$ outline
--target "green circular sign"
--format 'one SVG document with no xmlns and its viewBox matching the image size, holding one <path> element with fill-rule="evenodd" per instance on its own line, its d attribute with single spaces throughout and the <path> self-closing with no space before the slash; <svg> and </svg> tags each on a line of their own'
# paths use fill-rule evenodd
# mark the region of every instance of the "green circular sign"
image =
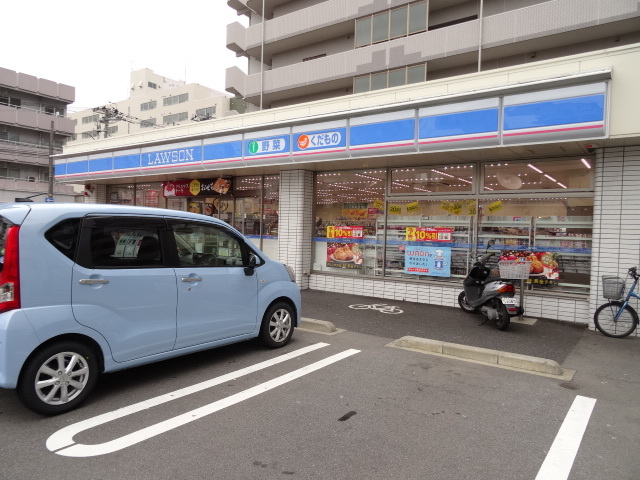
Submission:
<svg viewBox="0 0 640 480">
<path fill-rule="evenodd" d="M 259 149 L 259 145 L 257 141 L 251 141 L 249 144 L 249 151 L 251 154 L 255 154 L 257 153 Z"/>
</svg>

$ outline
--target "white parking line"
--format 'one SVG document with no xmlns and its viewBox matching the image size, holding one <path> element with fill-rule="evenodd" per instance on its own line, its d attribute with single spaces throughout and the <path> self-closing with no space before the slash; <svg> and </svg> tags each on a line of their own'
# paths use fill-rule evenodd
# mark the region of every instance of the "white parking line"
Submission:
<svg viewBox="0 0 640 480">
<path fill-rule="evenodd" d="M 78 433 L 133 413 L 210 387 L 260 369 L 255 367 L 263 365 L 261 368 L 282 362 L 282 357 L 292 358 L 307 352 L 327 345 L 322 343 L 311 346 L 272 360 L 190 387 L 105 414 L 71 425 L 60 430 L 51 435 L 46 443 L 48 449 L 62 456 L 83 457 L 102 455 L 117 451 L 178 427 L 265 392 L 355 354 L 360 351 L 351 349 L 327 358 L 236 394 L 175 417 L 105 443 L 94 445 L 75 444 L 72 437 Z M 197 389 L 186 393 L 182 392 L 195 388 Z M 201 387 L 204 383 L 209 385 Z"/>
<path fill-rule="evenodd" d="M 570 472 L 593 409 L 595 405 L 596 399 L 581 396 L 577 396 L 574 401 L 536 477 L 536 480 L 563 480 L 568 478 Z"/>
</svg>

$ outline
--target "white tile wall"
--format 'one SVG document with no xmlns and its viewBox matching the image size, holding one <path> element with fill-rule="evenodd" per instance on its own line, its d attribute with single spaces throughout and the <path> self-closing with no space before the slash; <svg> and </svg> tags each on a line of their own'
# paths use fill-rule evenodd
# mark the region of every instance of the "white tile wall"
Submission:
<svg viewBox="0 0 640 480">
<path fill-rule="evenodd" d="M 279 260 L 293 267 L 298 285 L 303 289 L 308 288 L 309 276 L 304 272 L 310 272 L 312 252 L 312 227 L 314 223 L 313 214 L 313 172 L 301 170 L 281 171 L 280 184 L 279 207 L 279 229 L 278 254 Z"/>
<path fill-rule="evenodd" d="M 585 315 L 591 324 L 596 307 L 608 301 L 601 297 L 602 292 L 601 277 L 605 275 L 625 277 L 629 267 L 640 265 L 640 146 L 601 149 L 598 153 L 596 162 L 593 246 L 591 284 L 588 311 L 582 310 L 575 315 Z M 633 300 L 633 305 L 638 311 L 638 302 Z"/>
</svg>

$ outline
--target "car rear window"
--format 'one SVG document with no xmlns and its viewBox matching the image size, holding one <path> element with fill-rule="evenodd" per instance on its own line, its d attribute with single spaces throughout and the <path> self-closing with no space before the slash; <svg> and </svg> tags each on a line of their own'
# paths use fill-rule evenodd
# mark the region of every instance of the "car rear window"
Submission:
<svg viewBox="0 0 640 480">
<path fill-rule="evenodd" d="M 7 233 L 10 227 L 15 225 L 9 221 L 5 217 L 0 216 L 0 272 L 4 264 L 5 245 Z"/>
<path fill-rule="evenodd" d="M 56 248 L 71 260 L 75 259 L 74 258 L 77 250 L 80 222 L 79 218 L 65 220 L 57 224 L 48 230 L 45 234 L 45 238 Z"/>
</svg>

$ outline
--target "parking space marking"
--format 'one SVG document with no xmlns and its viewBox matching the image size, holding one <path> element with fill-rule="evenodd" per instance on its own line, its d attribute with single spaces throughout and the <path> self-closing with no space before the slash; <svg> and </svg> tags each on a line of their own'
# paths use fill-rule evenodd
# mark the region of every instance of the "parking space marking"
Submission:
<svg viewBox="0 0 640 480">
<path fill-rule="evenodd" d="M 597 399 L 580 396 L 576 397 L 536 477 L 536 480 L 566 480 L 568 477 Z"/>
<path fill-rule="evenodd" d="M 327 346 L 327 343 L 321 342 L 294 351 L 209 380 L 143 401 L 114 411 L 99 415 L 64 428 L 56 432 L 47 439 L 46 446 L 51 452 L 73 444 L 73 436 L 80 432 L 94 427 L 156 406 L 218 385 L 303 355 Z"/>
<path fill-rule="evenodd" d="M 94 427 L 150 407 L 161 404 L 247 374 L 260 369 L 255 367 L 268 363 L 273 364 L 279 363 L 285 360 L 274 361 L 281 358 L 271 360 L 215 379 L 143 402 L 79 422 L 59 430 L 49 437 L 46 443 L 47 448 L 59 455 L 73 457 L 87 457 L 108 454 L 128 447 L 241 402 L 332 364 L 361 351 L 349 349 L 251 388 L 172 418 L 104 443 L 93 445 L 76 444 L 73 440 L 74 435 Z M 307 352 L 328 345 L 320 343 L 283 356 L 293 358 Z M 211 384 L 187 393 L 181 392 L 210 383 Z M 308 351 L 300 353 L 303 349 Z"/>
</svg>

